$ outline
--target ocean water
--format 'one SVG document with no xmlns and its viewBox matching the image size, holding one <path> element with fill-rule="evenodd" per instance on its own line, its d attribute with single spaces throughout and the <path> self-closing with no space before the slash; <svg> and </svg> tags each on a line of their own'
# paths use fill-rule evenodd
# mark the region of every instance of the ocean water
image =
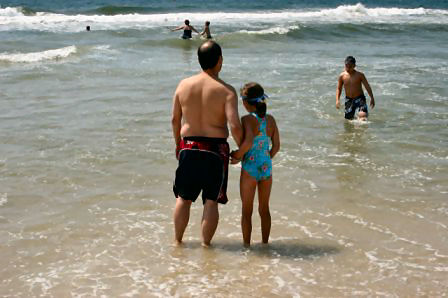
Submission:
<svg viewBox="0 0 448 298">
<path fill-rule="evenodd" d="M 253 1 L 136 1 L 0 1 L 0 295 L 4 297 L 90 297 L 95 296 L 120 297 L 346 297 L 378 296 L 393 297 L 445 297 L 448 291 L 448 1 Z M 169 29 L 182 24 L 187 17 L 199 31 L 209 19 L 212 33 L 223 49 L 224 64 L 220 77 L 238 89 L 249 80 L 261 83 L 269 95 L 268 110 L 278 121 L 282 147 L 274 162 L 274 181 L 271 201 L 272 229 L 270 246 L 261 246 L 260 222 L 256 210 L 253 216 L 253 248 L 243 249 L 240 229 L 239 166 L 231 166 L 229 181 L 229 204 L 220 207 L 220 222 L 210 250 L 200 248 L 201 202 L 194 203 L 183 249 L 172 247 L 174 197 L 171 190 L 176 166 L 170 122 L 171 98 L 179 80 L 199 72 L 195 49 L 203 42 L 197 36 L 187 42 Z M 335 108 L 336 82 L 347 54 L 357 57 L 357 69 L 365 74 L 377 99 L 367 124 L 343 120 L 343 111 Z M 246 113 L 240 103 L 240 115 Z"/>
</svg>

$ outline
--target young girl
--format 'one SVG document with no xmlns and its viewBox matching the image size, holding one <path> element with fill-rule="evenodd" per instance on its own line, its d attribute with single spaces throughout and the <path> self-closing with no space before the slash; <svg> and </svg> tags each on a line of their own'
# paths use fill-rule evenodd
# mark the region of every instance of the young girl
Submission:
<svg viewBox="0 0 448 298">
<path fill-rule="evenodd" d="M 242 167 L 240 181 L 240 194 L 242 201 L 242 215 L 241 222 L 244 245 L 250 246 L 252 223 L 251 219 L 252 215 L 254 198 L 256 189 L 258 188 L 259 212 L 261 219 L 262 243 L 268 243 L 271 226 L 271 220 L 269 208 L 269 201 L 272 184 L 272 164 L 271 160 L 279 150 L 280 146 L 280 139 L 278 129 L 274 117 L 266 114 L 266 106 L 265 99 L 267 98 L 262 87 L 258 84 L 253 82 L 245 84 L 241 91 L 244 106 L 250 115 L 243 116 L 242 120 L 245 136 L 244 140 L 239 149 L 231 153 L 233 164 L 242 161 Z"/>
</svg>

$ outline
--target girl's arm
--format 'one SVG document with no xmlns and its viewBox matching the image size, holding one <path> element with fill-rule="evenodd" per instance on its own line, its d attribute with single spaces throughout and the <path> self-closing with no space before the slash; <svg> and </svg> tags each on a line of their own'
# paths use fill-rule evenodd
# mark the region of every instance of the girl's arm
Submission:
<svg viewBox="0 0 448 298">
<path fill-rule="evenodd" d="M 274 117 L 271 116 L 269 120 L 270 120 L 273 126 L 273 133 L 271 137 L 272 145 L 270 152 L 271 160 L 276 155 L 280 148 L 280 137 L 277 125 L 275 120 Z"/>
<path fill-rule="evenodd" d="M 258 124 L 257 120 L 253 117 L 243 117 L 242 120 L 243 129 L 244 133 L 244 139 L 240 146 L 238 150 L 234 151 L 233 151 L 231 155 L 234 160 L 236 160 L 235 164 L 236 163 L 241 160 L 246 152 L 252 147 L 254 136 L 254 125 L 257 126 Z"/>
</svg>

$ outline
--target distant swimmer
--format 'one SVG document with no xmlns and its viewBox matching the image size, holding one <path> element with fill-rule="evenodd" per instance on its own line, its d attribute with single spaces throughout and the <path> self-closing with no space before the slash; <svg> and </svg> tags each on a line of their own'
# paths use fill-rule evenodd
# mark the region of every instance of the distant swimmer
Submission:
<svg viewBox="0 0 448 298">
<path fill-rule="evenodd" d="M 210 31 L 210 23 L 211 22 L 207 21 L 205 22 L 205 26 L 203 30 L 200 34 L 202 36 L 206 37 L 207 39 L 211 39 L 212 37 Z"/>
<path fill-rule="evenodd" d="M 362 86 L 363 84 L 370 97 L 370 107 L 373 109 L 375 105 L 374 97 L 370 86 L 364 74 L 355 70 L 356 64 L 356 60 L 352 55 L 345 58 L 345 69 L 339 76 L 336 95 L 336 108 L 340 109 L 340 98 L 343 85 L 344 87 L 346 97 L 345 102 L 345 118 L 350 120 L 354 118 L 356 111 L 359 110 L 358 119 L 362 121 L 366 121 L 368 116 L 368 108 L 366 102 L 366 98 L 363 92 Z"/>
<path fill-rule="evenodd" d="M 184 21 L 184 25 L 178 27 L 174 29 L 171 29 L 172 33 L 173 31 L 184 30 L 183 33 L 184 34 L 180 37 L 183 39 L 191 39 L 192 37 L 192 31 L 193 31 L 199 34 L 199 33 L 192 25 L 191 27 L 190 23 L 188 19 Z"/>
<path fill-rule="evenodd" d="M 91 27 L 90 29 L 90 26 L 86 26 L 86 31 L 90 31 Z"/>
</svg>

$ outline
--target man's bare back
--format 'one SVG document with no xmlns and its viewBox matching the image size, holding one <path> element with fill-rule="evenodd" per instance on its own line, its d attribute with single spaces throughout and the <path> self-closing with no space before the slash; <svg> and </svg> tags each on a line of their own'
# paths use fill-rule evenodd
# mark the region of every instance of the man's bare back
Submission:
<svg viewBox="0 0 448 298">
<path fill-rule="evenodd" d="M 218 78 L 214 78 L 205 72 L 204 72 L 181 81 L 175 93 L 175 101 L 179 102 L 183 120 L 180 133 L 182 137 L 195 136 L 199 136 L 219 138 L 226 138 L 229 136 L 226 113 L 231 117 L 233 111 L 231 107 L 236 105 L 236 94 L 234 88 L 228 85 Z"/>
</svg>

